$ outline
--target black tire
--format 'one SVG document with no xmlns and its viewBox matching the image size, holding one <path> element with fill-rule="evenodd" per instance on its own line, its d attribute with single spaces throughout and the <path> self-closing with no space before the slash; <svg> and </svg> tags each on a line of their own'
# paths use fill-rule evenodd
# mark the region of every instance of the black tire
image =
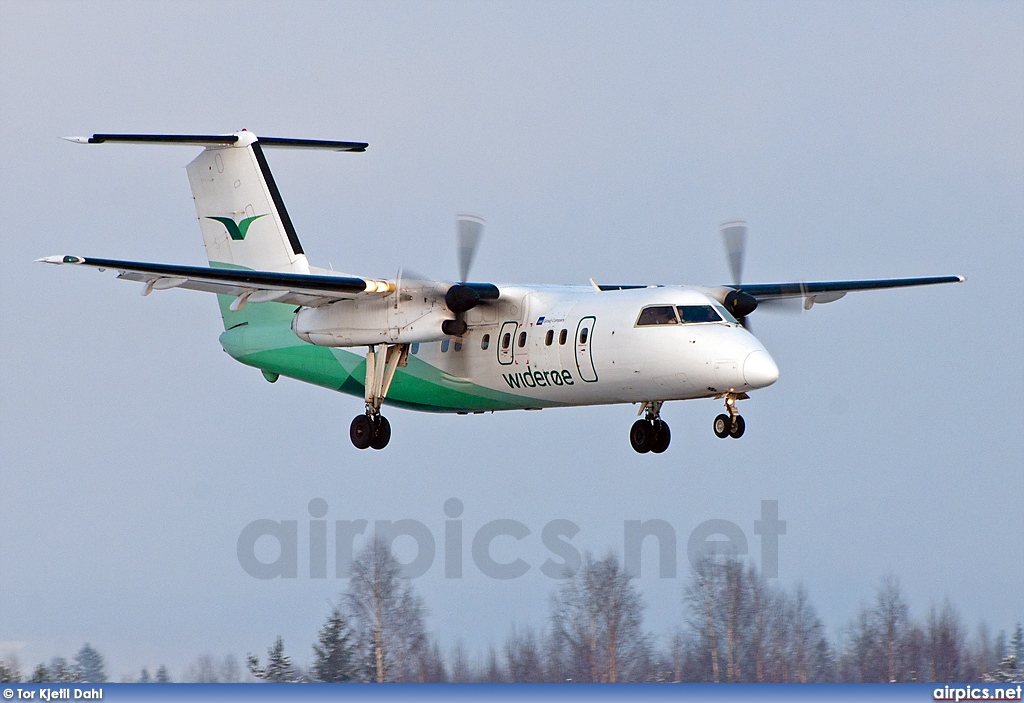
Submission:
<svg viewBox="0 0 1024 703">
<path fill-rule="evenodd" d="M 651 451 L 655 433 L 653 425 L 648 421 L 644 419 L 640 419 L 633 424 L 630 431 L 630 442 L 633 449 L 637 452 L 643 454 Z"/>
<path fill-rule="evenodd" d="M 658 454 L 665 452 L 668 448 L 671 440 L 671 433 L 668 424 L 659 419 L 654 421 L 655 437 L 651 447 L 651 452 Z"/>
<path fill-rule="evenodd" d="M 372 449 L 381 450 L 387 446 L 391 437 L 391 427 L 389 422 L 383 415 L 378 415 L 375 422 L 373 422 L 373 429 L 369 445 Z"/>
<path fill-rule="evenodd" d="M 731 428 L 731 420 L 729 416 L 725 414 L 720 414 L 714 419 L 713 426 L 714 433 L 718 438 L 723 439 L 729 437 Z"/>
<path fill-rule="evenodd" d="M 353 420 L 350 426 L 350 438 L 354 446 L 358 449 L 365 449 L 369 447 L 373 433 L 373 424 L 368 416 L 364 414 L 356 416 Z"/>
<path fill-rule="evenodd" d="M 730 431 L 729 436 L 735 439 L 738 439 L 743 436 L 745 429 L 745 422 L 741 415 L 737 415 Z"/>
</svg>

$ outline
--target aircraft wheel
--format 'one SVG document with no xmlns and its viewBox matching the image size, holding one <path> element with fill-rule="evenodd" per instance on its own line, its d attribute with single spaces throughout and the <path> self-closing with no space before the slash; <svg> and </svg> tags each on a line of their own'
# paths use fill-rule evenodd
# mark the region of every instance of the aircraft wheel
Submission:
<svg viewBox="0 0 1024 703">
<path fill-rule="evenodd" d="M 654 421 L 653 425 L 655 432 L 655 437 L 651 446 L 651 452 L 660 454 L 666 451 L 669 446 L 671 439 L 671 433 L 668 424 L 659 419 Z"/>
<path fill-rule="evenodd" d="M 633 424 L 630 431 L 630 442 L 633 449 L 637 452 L 642 454 L 651 451 L 655 433 L 653 424 L 644 419 L 640 419 Z"/>
<path fill-rule="evenodd" d="M 737 415 L 731 428 L 729 434 L 732 438 L 737 439 L 743 436 L 745 429 L 745 422 L 741 415 Z"/>
<path fill-rule="evenodd" d="M 378 450 L 385 448 L 389 442 L 391 437 L 391 427 L 389 422 L 383 415 L 378 415 L 375 421 L 372 422 L 373 427 L 369 444 L 373 449 Z"/>
<path fill-rule="evenodd" d="M 350 438 L 354 446 L 358 449 L 364 449 L 369 448 L 373 434 L 373 424 L 367 415 L 363 414 L 355 417 L 350 426 Z"/>
<path fill-rule="evenodd" d="M 714 433 L 717 437 L 722 439 L 726 438 L 730 435 L 731 425 L 731 420 L 729 416 L 725 414 L 720 414 L 714 419 L 713 426 Z"/>
</svg>

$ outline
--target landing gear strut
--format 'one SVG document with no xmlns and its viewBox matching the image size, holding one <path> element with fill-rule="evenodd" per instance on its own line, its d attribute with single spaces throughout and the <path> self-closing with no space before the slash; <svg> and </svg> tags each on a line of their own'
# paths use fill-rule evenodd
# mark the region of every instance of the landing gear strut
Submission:
<svg viewBox="0 0 1024 703">
<path fill-rule="evenodd" d="M 671 440 L 671 434 L 668 424 L 660 418 L 660 411 L 663 401 L 649 401 L 643 404 L 638 414 L 644 414 L 643 418 L 636 421 L 630 429 L 630 442 L 633 449 L 639 453 L 662 453 L 667 450 Z"/>
<path fill-rule="evenodd" d="M 379 344 L 369 348 L 366 359 L 365 396 L 366 409 L 364 414 L 355 417 L 350 426 L 350 438 L 354 446 L 359 449 L 373 448 L 379 450 L 387 446 L 391 437 L 391 427 L 389 422 L 380 412 L 381 405 L 386 396 L 398 367 L 407 365 L 409 346 L 404 344 L 398 345 Z"/>
<path fill-rule="evenodd" d="M 745 422 L 742 416 L 738 412 L 735 407 L 736 400 L 747 398 L 746 394 L 737 394 L 729 393 L 724 396 L 727 414 L 721 414 L 716 417 L 713 424 L 713 429 L 716 436 L 723 439 L 727 437 L 738 439 L 743 436 L 745 429 Z"/>
</svg>

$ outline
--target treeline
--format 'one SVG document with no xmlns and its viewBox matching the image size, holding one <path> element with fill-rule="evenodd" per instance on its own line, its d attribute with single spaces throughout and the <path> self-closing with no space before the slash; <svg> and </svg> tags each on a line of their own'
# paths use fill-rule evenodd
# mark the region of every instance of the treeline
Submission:
<svg viewBox="0 0 1024 703">
<path fill-rule="evenodd" d="M 887 682 L 1021 681 L 1024 677 L 1024 631 L 1019 623 L 1010 637 L 1000 631 L 994 638 L 983 624 L 972 635 L 949 600 L 915 620 L 895 578 L 883 578 L 873 597 L 831 638 L 803 586 L 787 591 L 761 576 L 755 568 L 730 558 L 708 558 L 695 568 L 682 594 L 682 617 L 671 635 L 654 635 L 643 626 L 644 600 L 616 556 L 585 557 L 580 569 L 553 591 L 545 629 L 512 627 L 502 644 L 472 657 L 460 641 L 446 654 L 425 626 L 426 607 L 410 581 L 400 578 L 401 568 L 386 542 L 375 538 L 355 558 L 348 588 L 328 615 L 312 646 L 312 662 L 307 668 L 295 663 L 278 636 L 263 659 L 250 652 L 244 671 L 234 657 L 201 656 L 183 672 L 183 680 L 209 683 L 248 680 L 281 682 Z M 106 681 L 103 658 L 87 643 L 70 664 L 59 657 L 33 671 L 27 681 Z M 22 681 L 18 663 L 10 659 L 0 663 L 0 681 Z M 133 681 L 170 681 L 165 666 L 151 676 L 146 668 Z"/>
</svg>

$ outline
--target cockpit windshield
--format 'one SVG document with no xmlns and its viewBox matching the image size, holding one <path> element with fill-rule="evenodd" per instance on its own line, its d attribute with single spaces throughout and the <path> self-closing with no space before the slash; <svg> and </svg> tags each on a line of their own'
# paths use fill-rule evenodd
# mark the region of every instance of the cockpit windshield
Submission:
<svg viewBox="0 0 1024 703">
<path fill-rule="evenodd" d="M 737 323 L 734 317 L 723 307 L 716 305 L 656 305 L 642 308 L 635 326 L 653 326 L 697 323 L 711 323 L 724 322 Z"/>
<path fill-rule="evenodd" d="M 685 324 L 692 323 L 722 322 L 723 318 L 713 305 L 682 305 L 677 307 L 681 321 Z"/>
<path fill-rule="evenodd" d="M 670 305 L 664 305 L 662 306 L 651 306 L 644 308 L 641 312 L 637 321 L 637 326 L 641 326 L 664 325 L 669 324 L 673 325 L 678 323 L 674 307 Z"/>
</svg>

